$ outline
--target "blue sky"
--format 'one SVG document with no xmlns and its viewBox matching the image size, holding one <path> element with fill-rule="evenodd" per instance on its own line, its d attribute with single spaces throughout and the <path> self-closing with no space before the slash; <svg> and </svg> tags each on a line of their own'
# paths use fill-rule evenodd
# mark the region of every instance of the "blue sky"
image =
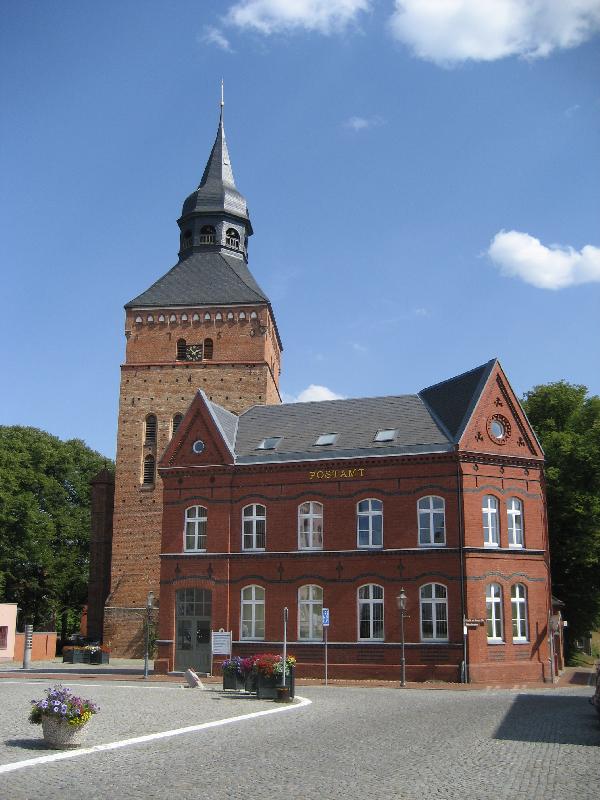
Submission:
<svg viewBox="0 0 600 800">
<path fill-rule="evenodd" d="M 282 386 L 286 398 L 410 393 L 498 356 L 519 395 L 535 385 L 564 378 L 600 394 L 600 143 L 600 2 L 596 0 L 428 0 L 268 0 L 144 2 L 9 2 L 4 3 L 0 35 L 2 280 L 4 303 L 1 326 L 5 384 L 0 399 L 0 424 L 35 425 L 63 438 L 78 437 L 108 456 L 114 457 L 120 364 L 124 359 L 123 305 L 176 263 L 180 206 L 199 181 L 216 132 L 220 77 L 225 81 L 225 127 L 237 185 L 248 199 L 255 234 L 250 241 L 250 268 L 272 300 L 284 344 Z"/>
</svg>

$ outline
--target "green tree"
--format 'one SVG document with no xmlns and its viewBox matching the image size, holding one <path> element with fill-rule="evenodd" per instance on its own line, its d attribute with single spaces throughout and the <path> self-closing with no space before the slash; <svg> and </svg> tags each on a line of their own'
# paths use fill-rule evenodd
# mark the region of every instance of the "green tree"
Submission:
<svg viewBox="0 0 600 800">
<path fill-rule="evenodd" d="M 560 381 L 535 387 L 525 395 L 523 405 L 545 451 L 551 567 L 554 593 L 565 602 L 571 640 L 597 627 L 600 623 L 600 396 L 588 396 L 587 387 Z"/>
<path fill-rule="evenodd" d="M 75 612 L 80 612 L 86 601 L 89 563 L 90 512 L 90 479 L 109 463 L 101 454 L 89 449 L 82 440 L 63 441 L 43 431 L 33 428 L 16 426 L 8 427 L 0 426 L 0 596 L 6 601 L 19 603 L 21 621 L 29 621 L 38 629 L 56 624 L 57 619 L 65 620 Z"/>
</svg>

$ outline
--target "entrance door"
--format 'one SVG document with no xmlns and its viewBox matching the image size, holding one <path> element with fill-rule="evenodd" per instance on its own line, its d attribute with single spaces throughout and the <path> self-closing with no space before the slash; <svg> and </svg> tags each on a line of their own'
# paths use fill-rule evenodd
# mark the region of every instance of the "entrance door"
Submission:
<svg viewBox="0 0 600 800">
<path fill-rule="evenodd" d="M 183 589 L 176 592 L 176 632 L 175 669 L 180 671 L 190 668 L 197 672 L 207 673 L 211 671 L 211 643 L 210 639 L 212 594 L 209 590 L 199 589 Z"/>
</svg>

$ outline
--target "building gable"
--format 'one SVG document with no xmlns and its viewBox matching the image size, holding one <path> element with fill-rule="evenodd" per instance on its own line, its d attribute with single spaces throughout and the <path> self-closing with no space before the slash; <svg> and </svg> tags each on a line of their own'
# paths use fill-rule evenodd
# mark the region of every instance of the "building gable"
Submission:
<svg viewBox="0 0 600 800">
<path fill-rule="evenodd" d="M 495 360 L 475 401 L 469 417 L 466 421 L 459 442 L 459 449 L 503 455 L 543 459 L 543 452 L 534 432 L 499 362 Z"/>
<path fill-rule="evenodd" d="M 159 469 L 174 467 L 189 467 L 231 464 L 234 460 L 229 440 L 230 434 L 224 425 L 226 421 L 215 414 L 214 408 L 203 391 L 199 390 L 187 411 L 159 464 Z M 235 419 L 235 414 L 228 415 Z"/>
</svg>

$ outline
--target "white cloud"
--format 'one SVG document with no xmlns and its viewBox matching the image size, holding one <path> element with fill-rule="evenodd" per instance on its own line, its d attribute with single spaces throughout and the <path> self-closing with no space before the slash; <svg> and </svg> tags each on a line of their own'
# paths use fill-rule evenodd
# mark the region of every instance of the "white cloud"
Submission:
<svg viewBox="0 0 600 800">
<path fill-rule="evenodd" d="M 395 0 L 396 9 L 390 21 L 391 28 L 395 37 L 411 48 L 418 57 L 443 65 L 469 60 L 480 61 L 491 61 L 515 55 L 533 58 L 548 56 L 553 50 L 575 47 L 593 36 L 600 28 L 600 3 L 596 0 Z"/>
<path fill-rule="evenodd" d="M 205 26 L 203 35 L 200 37 L 200 41 L 203 42 L 214 45 L 227 52 L 233 52 L 232 48 L 229 41 L 219 29 L 211 26 Z"/>
<path fill-rule="evenodd" d="M 226 21 L 242 28 L 251 28 L 267 35 L 297 29 L 302 29 L 328 34 L 342 30 L 357 18 L 360 13 L 369 10 L 372 0 L 239 0 L 229 10 L 226 16 Z"/>
<path fill-rule="evenodd" d="M 352 342 L 352 347 L 356 352 L 360 354 L 364 354 L 368 352 L 368 348 L 365 346 L 359 343 L 356 342 Z"/>
<path fill-rule="evenodd" d="M 320 401 L 329 400 L 344 399 L 344 396 L 336 393 L 324 386 L 314 384 L 310 384 L 307 388 L 304 389 L 296 396 L 283 393 L 283 400 L 287 403 Z"/>
<path fill-rule="evenodd" d="M 600 282 L 600 248 L 588 244 L 578 251 L 573 248 L 553 244 L 545 247 L 537 238 L 518 231 L 500 231 L 493 239 L 488 250 L 488 254 L 495 264 L 499 267 L 501 274 L 511 277 L 517 277 L 534 286 L 545 289 L 559 289 L 574 285 L 593 282 Z"/>
<path fill-rule="evenodd" d="M 367 118 L 358 116 L 352 116 L 343 123 L 345 127 L 349 128 L 356 132 L 358 132 L 370 128 L 379 126 L 383 124 L 383 119 L 379 116 L 375 116 Z"/>
</svg>

